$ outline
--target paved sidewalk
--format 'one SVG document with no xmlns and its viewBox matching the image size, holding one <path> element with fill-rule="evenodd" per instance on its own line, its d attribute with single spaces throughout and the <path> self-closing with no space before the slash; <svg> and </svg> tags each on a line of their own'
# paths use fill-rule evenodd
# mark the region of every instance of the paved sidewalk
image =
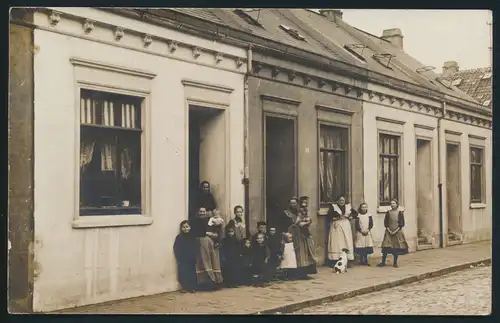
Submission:
<svg viewBox="0 0 500 323">
<path fill-rule="evenodd" d="M 333 274 L 331 269 L 323 267 L 318 268 L 319 272 L 313 280 L 288 282 L 279 282 L 265 288 L 251 287 L 241 287 L 233 289 L 225 289 L 215 292 L 199 292 L 195 294 L 186 294 L 175 292 L 86 306 L 55 312 L 59 314 L 127 314 L 139 313 L 144 314 L 247 314 L 289 312 L 328 301 L 334 301 L 415 281 L 444 274 L 466 268 L 473 263 L 478 263 L 491 259 L 491 241 L 455 246 L 446 248 L 414 252 L 400 257 L 399 268 L 392 268 L 392 256 L 387 257 L 389 266 L 382 268 L 373 267 L 379 259 L 373 257 L 370 262 L 372 267 L 353 267 L 348 273 L 339 275 Z"/>
</svg>

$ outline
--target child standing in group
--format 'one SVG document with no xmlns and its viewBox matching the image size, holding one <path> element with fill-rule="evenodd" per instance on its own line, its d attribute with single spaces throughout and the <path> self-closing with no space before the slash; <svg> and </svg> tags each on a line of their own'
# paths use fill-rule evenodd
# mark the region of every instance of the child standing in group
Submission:
<svg viewBox="0 0 500 323">
<path fill-rule="evenodd" d="M 190 292 L 194 293 L 197 285 L 196 266 L 196 260 L 197 244 L 196 237 L 191 232 L 191 228 L 187 220 L 180 222 L 180 232 L 177 236 L 174 243 L 174 254 L 176 258 L 178 271 L 178 280 L 181 285 L 183 292 Z"/>
<path fill-rule="evenodd" d="M 294 278 L 296 274 L 297 266 L 296 255 L 292 238 L 293 238 L 291 233 L 283 233 L 282 254 L 282 259 L 280 264 L 280 268 L 283 272 L 283 276 L 284 280 L 289 280 Z"/>
<path fill-rule="evenodd" d="M 273 227 L 269 228 L 269 233 L 267 237 L 267 245 L 269 249 L 270 253 L 269 264 L 269 278 L 274 280 L 275 278 L 276 272 L 280 264 L 281 258 L 281 248 L 282 240 L 280 236 L 276 232 L 276 228 Z"/>
<path fill-rule="evenodd" d="M 382 262 L 376 266 L 381 267 L 386 266 L 386 259 L 388 254 L 393 254 L 393 267 L 399 267 L 398 262 L 398 256 L 408 253 L 408 245 L 402 229 L 405 225 L 405 221 L 403 211 L 399 210 L 399 202 L 394 198 L 391 202 L 391 210 L 387 211 L 384 220 L 384 225 L 386 229 L 382 245 Z"/>
<path fill-rule="evenodd" d="M 252 273 L 252 245 L 250 240 L 248 239 L 244 239 L 242 245 L 242 262 L 243 268 L 240 283 L 244 285 L 250 285 L 251 283 L 253 274 Z"/>
<path fill-rule="evenodd" d="M 228 287 L 232 288 L 237 286 L 239 282 L 238 276 L 242 274 L 243 265 L 242 267 L 242 252 L 241 245 L 237 238 L 235 234 L 235 230 L 233 226 L 227 226 L 226 229 L 226 234 L 222 242 L 221 247 L 223 262 L 222 266 L 222 270 L 224 281 Z"/>
<path fill-rule="evenodd" d="M 252 246 L 252 266 L 253 282 L 258 285 L 261 285 L 268 282 L 268 269 L 270 254 L 269 249 L 265 242 L 265 235 L 262 233 L 258 233 L 256 236 L 255 245 Z"/>
<path fill-rule="evenodd" d="M 264 239 L 264 242 L 266 242 L 267 236 L 267 223 L 264 221 L 261 221 L 257 222 L 257 233 L 255 233 L 252 237 L 252 247 L 256 245 L 257 243 L 257 241 L 256 241 L 259 234 L 263 235 Z"/>
<path fill-rule="evenodd" d="M 368 259 L 368 255 L 373 253 L 373 249 L 374 245 L 371 233 L 371 229 L 373 228 L 373 222 L 372 215 L 368 213 L 368 207 L 367 203 L 361 203 L 358 210 L 358 215 L 355 219 L 355 226 L 356 230 L 355 241 L 355 251 L 360 257 L 360 265 L 369 266 Z"/>
</svg>

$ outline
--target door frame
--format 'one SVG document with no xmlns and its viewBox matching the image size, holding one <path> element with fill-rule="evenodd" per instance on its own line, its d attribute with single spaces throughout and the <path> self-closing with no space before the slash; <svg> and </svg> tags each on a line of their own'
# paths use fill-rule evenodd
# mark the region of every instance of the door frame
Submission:
<svg viewBox="0 0 500 323">
<path fill-rule="evenodd" d="M 263 111 L 263 177 L 263 207 L 264 205 L 263 219 L 268 222 L 267 211 L 267 144 L 267 117 L 277 118 L 291 120 L 293 121 L 294 129 L 294 165 L 295 163 L 294 172 L 294 195 L 298 194 L 298 131 L 298 116 L 288 114 Z"/>
<path fill-rule="evenodd" d="M 417 250 L 421 250 L 437 248 L 439 247 L 439 244 L 433 245 L 423 245 L 419 244 L 418 237 L 418 232 L 419 228 L 418 223 L 418 177 L 418 169 L 417 165 L 418 159 L 418 140 L 427 141 L 430 145 L 430 163 L 431 169 L 430 182 L 431 180 L 430 186 L 432 190 L 432 204 L 431 213 L 435 215 L 436 201 L 436 197 L 434 193 L 435 187 L 435 181 L 434 174 L 435 174 L 433 161 L 434 157 L 434 142 L 434 138 L 430 136 L 420 135 L 416 135 L 414 143 L 415 143 L 415 164 L 414 168 L 415 178 L 415 216 L 417 236 L 416 241 Z M 437 231 L 438 238 L 441 233 L 439 227 Z M 439 221 L 439 212 L 436 220 Z M 433 220 L 435 219 L 433 215 Z M 434 221 L 433 222 L 434 227 Z"/>
<path fill-rule="evenodd" d="M 447 233 L 449 226 L 449 217 L 448 215 L 450 211 L 448 208 L 448 203 L 449 199 L 448 192 L 448 177 L 446 173 L 445 177 L 446 181 L 446 233 L 446 246 L 461 244 L 463 243 L 463 209 L 461 204 L 460 207 L 460 216 L 459 220 L 460 232 L 460 240 L 456 241 L 450 241 Z M 448 157 L 448 145 L 456 146 L 458 150 L 458 182 L 459 184 L 458 193 L 461 199 L 462 195 L 462 173 L 461 169 L 462 165 L 461 155 L 462 151 L 462 147 L 461 142 L 457 141 L 445 140 L 445 162 L 447 165 Z"/>
</svg>

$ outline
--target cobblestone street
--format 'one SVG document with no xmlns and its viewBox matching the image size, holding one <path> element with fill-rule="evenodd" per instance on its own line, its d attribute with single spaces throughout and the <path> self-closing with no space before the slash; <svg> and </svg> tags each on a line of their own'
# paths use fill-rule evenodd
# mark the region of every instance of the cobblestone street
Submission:
<svg viewBox="0 0 500 323">
<path fill-rule="evenodd" d="M 356 315 L 360 314 L 373 315 L 379 314 L 392 315 L 488 315 L 491 310 L 491 266 L 466 270 L 440 277 L 389 289 L 332 303 L 328 303 L 304 309 L 293 314 L 349 314 Z"/>
</svg>

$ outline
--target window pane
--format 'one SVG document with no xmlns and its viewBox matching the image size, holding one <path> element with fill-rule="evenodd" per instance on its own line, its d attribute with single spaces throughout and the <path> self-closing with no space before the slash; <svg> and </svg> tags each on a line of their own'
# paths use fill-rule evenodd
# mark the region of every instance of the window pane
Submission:
<svg viewBox="0 0 500 323">
<path fill-rule="evenodd" d="M 477 162 L 477 150 L 473 148 L 470 150 L 471 156 L 471 162 Z"/>
<path fill-rule="evenodd" d="M 384 136 L 383 138 L 384 144 L 383 142 L 384 148 L 383 153 L 387 154 L 390 153 L 390 138 L 388 136 Z"/>
<path fill-rule="evenodd" d="M 136 214 L 141 212 L 141 192 L 142 188 L 141 175 L 141 131 L 131 129 L 141 129 L 140 118 L 140 98 L 87 90 L 82 90 L 80 104 L 81 132 L 80 151 L 80 199 L 81 215 Z M 123 128 L 130 128 L 131 130 L 113 128 L 123 124 Z M 97 124 L 101 127 L 92 126 Z"/>
<path fill-rule="evenodd" d="M 322 125 L 320 128 L 320 148 L 335 149 L 346 149 L 347 145 L 346 140 L 347 134 L 346 136 L 347 130 L 345 129 Z"/>
<path fill-rule="evenodd" d="M 397 159 L 395 158 L 391 158 L 390 161 L 390 175 L 389 173 L 390 181 L 390 199 L 398 197 L 397 196 L 398 185 L 397 181 L 398 177 L 397 172 Z"/>
<path fill-rule="evenodd" d="M 379 201 L 383 201 L 384 200 L 383 195 L 384 190 L 383 179 L 384 170 L 383 165 L 384 165 L 383 162 L 384 158 L 380 156 L 379 161 L 379 197 Z"/>
<path fill-rule="evenodd" d="M 481 166 L 477 165 L 471 165 L 471 199 L 474 201 L 481 201 L 481 193 L 482 188 L 481 177 Z"/>
<path fill-rule="evenodd" d="M 388 201 L 390 200 L 389 181 L 389 176 L 390 172 L 389 165 L 389 160 L 388 158 L 384 158 L 384 164 L 383 162 L 384 167 L 383 182 L 384 188 L 383 195 L 383 199 L 384 201 Z"/>
</svg>

